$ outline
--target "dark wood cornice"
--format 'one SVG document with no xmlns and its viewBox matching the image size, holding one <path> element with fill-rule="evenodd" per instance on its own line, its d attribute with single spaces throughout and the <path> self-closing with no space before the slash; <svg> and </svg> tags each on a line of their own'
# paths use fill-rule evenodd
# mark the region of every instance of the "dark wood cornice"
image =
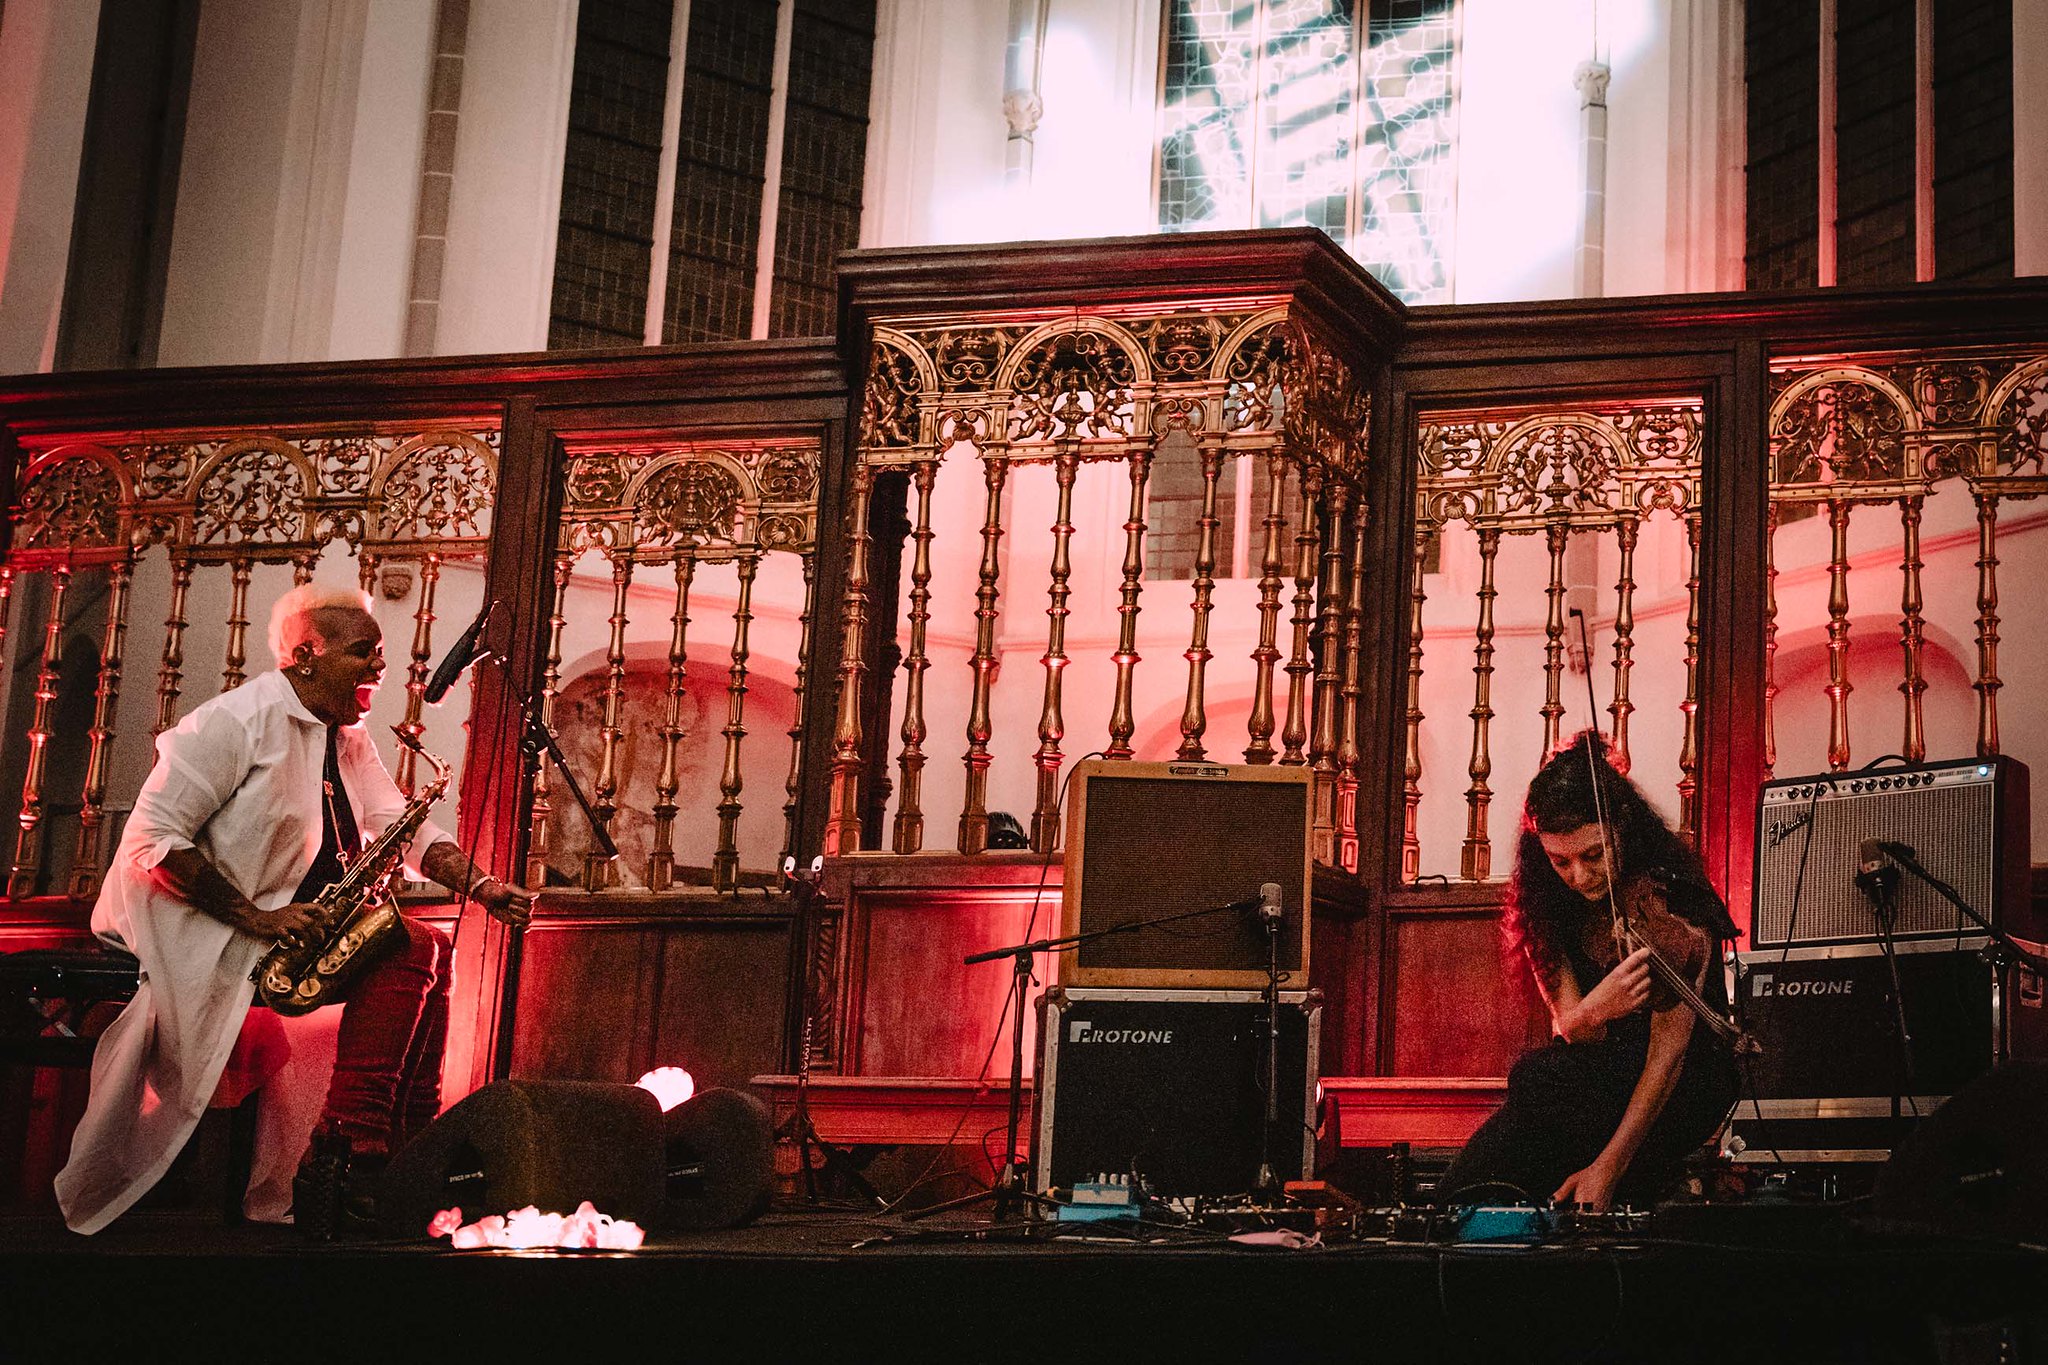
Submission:
<svg viewBox="0 0 2048 1365">
<path fill-rule="evenodd" d="M 542 407 L 692 403 L 710 400 L 783 401 L 796 398 L 841 398 L 847 393 L 847 375 L 831 339 L 791 339 L 671 347 L 256 366 L 33 374 L 0 379 L 0 422 L 17 434 L 218 428 L 227 413 L 235 425 L 398 420 L 414 416 L 494 415 L 510 399 L 529 398 Z"/>
<path fill-rule="evenodd" d="M 1398 343 L 1408 309 L 1319 229 L 1295 228 L 1251 231 L 1146 235 L 1116 238 L 885 249 L 850 252 L 840 260 L 840 338 L 854 345 L 877 320 L 1136 303 L 1158 305 L 1247 296 L 1286 297 L 1365 354 L 1383 358 Z"/>
<path fill-rule="evenodd" d="M 1812 289 L 1417 307 L 1409 311 L 1397 364 L 1405 367 L 1522 361 L 1565 354 L 1583 358 L 1653 355 L 1720 350 L 1744 341 L 1763 341 L 1777 351 L 1900 346 L 1916 348 L 2037 338 L 2048 323 L 2048 277 L 1982 284 L 1923 284 L 1883 290 Z"/>
</svg>

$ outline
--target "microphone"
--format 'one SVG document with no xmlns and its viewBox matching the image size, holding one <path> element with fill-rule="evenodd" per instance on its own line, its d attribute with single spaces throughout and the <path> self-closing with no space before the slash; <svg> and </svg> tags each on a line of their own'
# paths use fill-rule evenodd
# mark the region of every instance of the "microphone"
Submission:
<svg viewBox="0 0 2048 1365">
<path fill-rule="evenodd" d="M 1877 849 L 1890 858 L 1900 862 L 1917 862 L 1917 852 L 1911 845 L 1889 840 L 1865 841 L 1865 848 L 1874 843 Z M 1864 855 L 1867 860 L 1868 856 L 1867 850 Z"/>
<path fill-rule="evenodd" d="M 427 704 L 438 704 L 464 671 L 478 658 L 480 638 L 500 602 L 493 598 L 450 647 L 424 690 L 423 699 Z"/>
<path fill-rule="evenodd" d="M 1260 887 L 1259 910 L 1261 919 L 1268 922 L 1276 923 L 1280 921 L 1283 915 L 1282 898 L 1282 887 L 1276 882 L 1266 882 Z"/>
<path fill-rule="evenodd" d="M 1888 856 L 1891 849 L 1904 847 L 1875 839 L 1864 839 L 1860 844 L 1858 870 L 1854 878 L 1855 884 L 1880 910 L 1888 913 L 1899 879 L 1899 868 Z"/>
</svg>

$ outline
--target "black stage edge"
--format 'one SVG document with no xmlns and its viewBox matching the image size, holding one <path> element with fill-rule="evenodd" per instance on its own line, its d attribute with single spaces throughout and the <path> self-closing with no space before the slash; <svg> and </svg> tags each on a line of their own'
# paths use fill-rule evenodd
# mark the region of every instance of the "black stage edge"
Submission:
<svg viewBox="0 0 2048 1365">
<path fill-rule="evenodd" d="M 226 1228 L 198 1214 L 135 1214 L 93 1239 L 74 1237 L 49 1218 L 0 1220 L 0 1357 L 25 1360 L 280 1359 L 598 1359 L 1058 1361 L 1244 1360 L 1373 1361 L 1940 1362 L 1947 1365 L 2048 1360 L 2048 1253 L 1831 1235 L 1796 1250 L 1643 1239 L 1496 1250 L 1370 1243 L 1285 1252 L 1183 1240 L 1154 1246 L 1011 1240 L 1011 1234 L 854 1247 L 882 1233 L 931 1238 L 931 1226 L 839 1213 L 776 1214 L 745 1230 L 655 1239 L 638 1254 L 450 1252 L 435 1242 L 307 1247 L 286 1228 Z"/>
</svg>

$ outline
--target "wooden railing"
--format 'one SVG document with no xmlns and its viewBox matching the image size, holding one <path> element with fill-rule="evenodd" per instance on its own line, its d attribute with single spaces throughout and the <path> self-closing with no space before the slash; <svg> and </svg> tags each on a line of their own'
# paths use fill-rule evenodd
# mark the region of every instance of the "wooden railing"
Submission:
<svg viewBox="0 0 2048 1365">
<path fill-rule="evenodd" d="M 1306 276 L 1225 287 L 1122 266 L 1170 260 L 1175 244 L 1127 244 L 1073 272 L 1028 281 L 998 304 L 959 308 L 872 306 L 859 444 L 848 517 L 853 536 L 846 580 L 826 852 L 926 850 L 935 812 L 953 829 L 950 848 L 969 856 L 990 847 L 990 818 L 1000 804 L 1026 811 L 1029 846 L 1047 854 L 1059 845 L 1062 783 L 1074 755 L 1288 764 L 1314 771 L 1314 854 L 1322 864 L 1356 868 L 1359 844 L 1361 604 L 1372 569 L 1366 562 L 1375 349 L 1296 296 Z M 1160 512 L 1153 479 L 1177 460 L 1200 489 L 1191 556 L 1176 568 L 1147 543 Z M 1345 261 L 1340 299 L 1361 317 L 1391 314 L 1396 306 Z M 1218 731 L 1218 688 L 1245 709 L 1241 739 Z M 956 778 L 937 767 L 933 751 L 949 730 L 963 746 Z M 1037 685 L 1001 684 L 1006 663 L 1035 654 Z M 1247 582 L 1234 584 L 1224 543 L 1235 537 Z M 1140 666 L 1161 648 L 1181 654 L 1182 667 Z M 1042 601 L 1042 629 L 1013 618 Z M 935 777 L 944 780 L 947 808 L 933 811 Z M 1185 247 L 1207 263 L 1212 242 Z"/>
<path fill-rule="evenodd" d="M 1930 628 L 1971 644 L 1975 752 L 1982 757 L 2000 754 L 2000 543 L 2019 541 L 2034 564 L 2048 527 L 2039 513 L 2001 523 L 2001 509 L 2048 494 L 2048 355 L 2039 348 L 1987 347 L 1858 353 L 1776 360 L 1772 367 L 1770 502 L 1773 528 L 1767 669 L 1772 670 L 1765 717 L 1766 768 L 1778 764 L 1776 663 L 1783 623 L 1777 588 L 1788 571 L 1815 563 L 1811 549 L 1801 564 L 1780 547 L 1796 522 L 1825 518 L 1826 721 L 1825 765 L 1834 772 L 1849 768 L 1859 755 L 1852 745 L 1852 610 L 1878 561 L 1895 551 L 1898 660 L 1889 682 L 1900 696 L 1896 752 L 1916 763 L 1928 756 L 1928 639 Z M 1949 591 L 1931 611 L 1923 535 L 1931 528 L 1947 552 L 1937 571 L 1950 580 L 1973 579 L 1974 594 Z M 2030 656 L 2048 642 L 2038 631 L 2039 611 L 2020 613 Z M 2034 711 L 2028 715 L 2028 750 L 2044 754 Z M 1882 521 L 1885 508 L 1896 509 L 1896 538 Z M 1858 509 L 1879 526 L 1851 526 Z"/>
<path fill-rule="evenodd" d="M 269 598 L 331 565 L 363 583 L 393 585 L 412 605 L 400 724 L 416 737 L 425 733 L 423 695 L 433 656 L 437 589 L 446 565 L 482 559 L 487 548 L 498 454 L 494 427 L 349 428 L 147 432 L 110 439 L 44 438 L 22 442 L 7 558 L 0 570 L 0 630 L 15 596 L 31 591 L 41 602 L 41 618 L 16 626 L 39 637 L 8 896 L 32 896 L 46 890 L 42 858 L 51 774 L 48 765 L 65 649 L 83 635 L 98 658 L 73 849 L 63 890 L 75 899 L 91 898 L 109 852 L 106 813 L 116 767 L 124 774 L 114 799 L 131 802 L 147 766 L 147 738 L 172 726 L 184 708 L 212 692 L 188 679 L 187 645 L 197 600 L 212 600 L 223 645 L 218 690 L 237 688 L 250 674 L 250 627 L 267 619 Z M 132 646 L 145 640 L 158 663 L 148 736 L 119 727 L 122 679 Z M 131 630 L 138 575 L 151 579 L 148 607 L 162 609 L 160 637 Z M 80 621 L 68 605 L 76 583 L 90 576 L 103 590 L 103 609 L 95 622 Z M 397 778 L 409 790 L 415 760 L 400 754 Z M 258 590 L 256 576 L 264 565 L 288 569 Z"/>
</svg>

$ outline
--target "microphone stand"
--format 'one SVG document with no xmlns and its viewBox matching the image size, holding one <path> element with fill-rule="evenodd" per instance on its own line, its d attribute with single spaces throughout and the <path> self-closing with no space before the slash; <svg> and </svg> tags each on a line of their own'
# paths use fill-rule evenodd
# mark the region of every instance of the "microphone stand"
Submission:
<svg viewBox="0 0 2048 1365">
<path fill-rule="evenodd" d="M 1983 950 L 1986 961 L 1997 970 L 2016 962 L 2022 962 L 2036 972 L 2048 975 L 2048 959 L 2022 946 L 2007 932 L 1994 924 L 1966 902 L 1954 888 L 1920 864 L 1915 853 L 1904 845 L 1886 841 L 1878 847 L 1898 865 L 1930 887 L 1962 915 L 1989 935 L 1993 942 Z"/>
<path fill-rule="evenodd" d="M 541 721 L 534 700 L 530 698 L 522 703 L 523 733 L 520 746 L 530 762 L 538 766 L 544 756 L 553 761 L 576 805 L 588 822 L 597 845 L 608 858 L 617 859 L 620 851 L 610 833 L 599 819 L 559 747 L 553 730 Z"/>
<path fill-rule="evenodd" d="M 1283 912 L 1277 897 L 1267 899 L 1262 888 L 1260 914 L 1267 941 L 1267 977 L 1264 994 L 1267 1016 L 1265 1059 L 1266 1064 L 1265 1111 L 1261 1134 L 1261 1157 L 1253 1193 L 1258 1200 L 1274 1206 L 1280 1202 L 1284 1190 L 1273 1165 L 1273 1137 L 1278 1124 L 1279 991 L 1279 934 Z"/>
<path fill-rule="evenodd" d="M 1023 1020 L 1033 971 L 1033 959 L 1038 953 L 1061 951 L 1104 937 L 1213 914 L 1252 909 L 1262 904 L 1261 898 L 1203 907 L 1062 936 L 1050 937 L 974 953 L 963 958 L 963 966 L 1009 958 L 1014 963 L 1010 1001 L 1011 1054 L 1006 1131 L 1006 1154 L 996 1187 L 929 1206 L 905 1215 L 908 1221 L 993 1200 L 992 1217 L 1001 1222 L 1016 1208 L 1058 1208 L 1058 1202 L 1028 1190 L 1027 1163 L 1018 1156 L 1018 1141 L 1022 1119 Z M 1277 946 L 1273 951 L 1277 969 Z"/>
<path fill-rule="evenodd" d="M 1893 1119 L 1899 1118 L 1907 1096 L 1918 1090 L 1914 1076 L 1914 1055 L 1893 933 L 1897 909 L 1898 868 L 1896 864 L 1859 871 L 1854 882 L 1870 904 L 1891 981 L 1891 992 L 1900 1047 L 1900 1087 L 1893 1097 Z"/>
</svg>

